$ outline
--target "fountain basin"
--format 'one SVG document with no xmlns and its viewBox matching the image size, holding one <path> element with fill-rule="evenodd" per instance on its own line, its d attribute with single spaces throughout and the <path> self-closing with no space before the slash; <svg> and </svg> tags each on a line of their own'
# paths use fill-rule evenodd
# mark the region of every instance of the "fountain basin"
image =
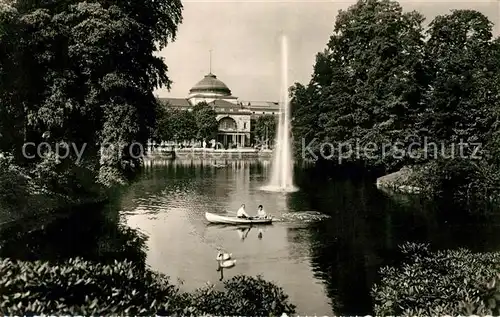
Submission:
<svg viewBox="0 0 500 317">
<path fill-rule="evenodd" d="M 300 189 L 298 187 L 292 186 L 285 186 L 285 187 L 270 185 L 266 185 L 268 186 L 264 186 L 260 187 L 260 190 L 270 192 L 278 192 L 287 193 L 296 192 Z"/>
</svg>

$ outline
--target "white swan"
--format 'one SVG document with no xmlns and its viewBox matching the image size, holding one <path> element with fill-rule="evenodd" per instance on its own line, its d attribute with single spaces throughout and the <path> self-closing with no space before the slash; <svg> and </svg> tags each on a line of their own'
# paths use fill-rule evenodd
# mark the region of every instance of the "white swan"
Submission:
<svg viewBox="0 0 500 317">
<path fill-rule="evenodd" d="M 236 262 L 236 260 L 228 260 L 226 261 L 221 261 L 220 266 L 220 267 L 225 268 L 229 268 L 235 266 Z"/>
<path fill-rule="evenodd" d="M 217 252 L 216 260 L 219 261 L 225 261 L 231 259 L 232 255 L 232 253 L 226 253 L 222 252 L 222 248 L 218 247 L 220 248 L 217 248 L 218 254 Z"/>
<path fill-rule="evenodd" d="M 217 255 L 216 260 L 219 261 L 225 261 L 231 259 L 232 255 L 232 253 L 225 253 L 219 252 Z"/>
</svg>

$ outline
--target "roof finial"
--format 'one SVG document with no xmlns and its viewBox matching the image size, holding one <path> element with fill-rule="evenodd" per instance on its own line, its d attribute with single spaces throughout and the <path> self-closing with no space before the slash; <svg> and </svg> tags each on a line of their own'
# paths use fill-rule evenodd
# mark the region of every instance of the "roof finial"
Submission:
<svg viewBox="0 0 500 317">
<path fill-rule="evenodd" d="M 212 49 L 210 49 L 209 52 L 209 72 L 211 75 L 212 71 L 211 73 L 212 67 Z"/>
</svg>

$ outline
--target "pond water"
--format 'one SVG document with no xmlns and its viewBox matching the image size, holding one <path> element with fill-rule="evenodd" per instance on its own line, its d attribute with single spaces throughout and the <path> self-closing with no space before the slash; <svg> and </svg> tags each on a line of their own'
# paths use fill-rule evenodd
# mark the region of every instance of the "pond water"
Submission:
<svg viewBox="0 0 500 317">
<path fill-rule="evenodd" d="M 434 249 L 466 247 L 475 251 L 500 250 L 499 218 L 495 215 L 470 216 L 455 210 L 437 210 L 414 198 L 390 195 L 377 190 L 374 184 L 334 180 L 324 181 L 305 169 L 296 169 L 296 184 L 301 190 L 287 194 L 263 192 L 258 189 L 268 180 L 269 163 L 265 161 L 235 160 L 223 168 L 215 168 L 212 161 L 177 160 L 173 161 L 158 161 L 148 165 L 138 180 L 121 193 L 117 202 L 105 207 L 116 211 L 116 217 L 129 227 L 143 233 L 146 238 L 142 242 L 147 264 L 181 282 L 184 290 L 193 290 L 209 282 L 221 287 L 220 273 L 216 271 L 216 249 L 219 245 L 232 254 L 237 266 L 223 271 L 224 280 L 236 275 L 259 275 L 282 286 L 301 315 L 357 315 L 373 313 L 370 292 L 380 267 L 391 262 L 399 244 L 408 241 L 427 241 Z M 104 254 L 108 257 L 118 257 L 119 250 L 129 245 L 114 227 L 102 224 L 104 220 L 81 214 L 68 219 L 55 221 L 41 231 L 12 236 L 12 231 L 0 234 L 0 255 L 28 259 L 58 259 L 73 256 L 96 257 Z M 264 205 L 266 211 L 280 220 L 269 226 L 257 227 L 242 227 L 209 225 L 203 216 L 205 212 L 221 213 L 235 212 L 242 203 L 246 204 L 247 212 L 255 214 L 258 204 Z M 98 219 L 90 223 L 88 217 Z"/>
</svg>

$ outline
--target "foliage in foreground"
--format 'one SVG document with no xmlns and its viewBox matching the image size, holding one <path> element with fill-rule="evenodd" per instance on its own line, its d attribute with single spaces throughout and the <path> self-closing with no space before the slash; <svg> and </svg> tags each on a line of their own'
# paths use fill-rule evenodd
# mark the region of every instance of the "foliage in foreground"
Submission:
<svg viewBox="0 0 500 317">
<path fill-rule="evenodd" d="M 430 252 L 428 245 L 418 244 L 404 244 L 401 248 L 404 259 L 402 265 L 397 267 L 385 267 L 381 269 L 381 282 L 373 288 L 372 294 L 375 304 L 374 311 L 376 315 L 384 316 L 393 315 L 418 316 L 454 315 L 498 315 L 500 311 L 500 288 L 498 288 L 498 271 L 500 264 L 500 253 L 472 253 L 465 249 Z"/>
<path fill-rule="evenodd" d="M 288 302 L 288 296 L 284 294 L 281 288 L 260 278 L 237 276 L 225 282 L 225 291 L 217 291 L 211 286 L 200 289 L 191 294 L 182 292 L 175 286 L 169 282 L 166 276 L 134 265 L 129 261 L 117 262 L 111 265 L 95 263 L 76 258 L 57 265 L 42 261 L 28 262 L 5 259 L 0 262 L 0 311 L 5 314 L 14 315 L 37 314 L 80 314 L 175 315 L 277 315 L 294 313 L 295 306 Z"/>
<path fill-rule="evenodd" d="M 278 315 L 284 313 L 291 314 L 295 312 L 295 305 L 288 303 L 288 296 L 284 294 L 283 290 L 272 283 L 264 280 L 260 277 L 255 278 L 246 276 L 237 276 L 225 282 L 225 291 L 217 291 L 212 286 L 199 290 L 192 295 L 192 302 L 199 311 L 209 313 L 213 312 L 217 315 L 262 316 L 273 314 Z"/>
</svg>

